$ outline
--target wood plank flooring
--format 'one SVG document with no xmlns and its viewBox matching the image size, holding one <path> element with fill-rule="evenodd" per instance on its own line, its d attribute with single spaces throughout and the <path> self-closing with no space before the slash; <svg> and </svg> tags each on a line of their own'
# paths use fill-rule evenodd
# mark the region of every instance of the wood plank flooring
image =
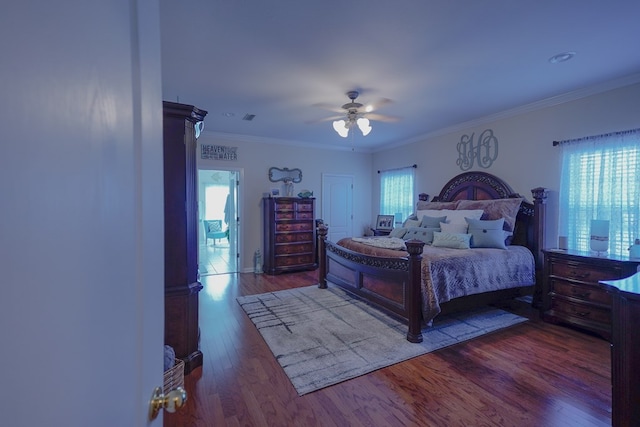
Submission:
<svg viewBox="0 0 640 427">
<path fill-rule="evenodd" d="M 519 426 L 567 427 L 607 426 L 611 424 L 610 349 L 608 343 L 600 338 L 565 327 L 541 323 L 536 312 L 522 302 L 514 302 L 507 308 L 530 318 L 528 322 L 424 355 L 324 389 L 299 397 L 258 332 L 237 303 L 235 297 L 318 283 L 316 271 L 274 276 L 248 273 L 204 276 L 200 300 L 201 349 L 204 355 L 204 364 L 184 378 L 189 401 L 175 414 L 164 413 L 165 427 L 218 426 Z"/>
</svg>

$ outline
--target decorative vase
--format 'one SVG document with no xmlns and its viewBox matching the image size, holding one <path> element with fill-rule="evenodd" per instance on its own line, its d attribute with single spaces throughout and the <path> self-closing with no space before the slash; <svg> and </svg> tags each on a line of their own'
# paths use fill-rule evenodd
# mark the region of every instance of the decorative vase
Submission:
<svg viewBox="0 0 640 427">
<path fill-rule="evenodd" d="M 602 252 L 607 252 L 609 247 L 609 220 L 592 220 L 591 222 L 590 245 L 590 250 L 595 251 L 598 255 Z"/>
</svg>

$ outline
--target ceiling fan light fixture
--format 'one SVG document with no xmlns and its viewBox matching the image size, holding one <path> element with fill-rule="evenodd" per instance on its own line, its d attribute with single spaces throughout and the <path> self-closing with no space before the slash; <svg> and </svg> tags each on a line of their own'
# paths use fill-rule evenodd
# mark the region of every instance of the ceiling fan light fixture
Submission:
<svg viewBox="0 0 640 427">
<path fill-rule="evenodd" d="M 334 129 L 341 137 L 346 138 L 348 135 L 349 128 L 347 126 L 347 122 L 344 120 L 335 120 L 337 121 L 333 121 L 333 127 Z"/>
<path fill-rule="evenodd" d="M 360 118 L 357 120 L 357 124 L 359 128 L 363 135 L 364 136 L 366 136 L 371 132 L 372 128 L 370 125 L 370 121 L 366 118 Z"/>
</svg>

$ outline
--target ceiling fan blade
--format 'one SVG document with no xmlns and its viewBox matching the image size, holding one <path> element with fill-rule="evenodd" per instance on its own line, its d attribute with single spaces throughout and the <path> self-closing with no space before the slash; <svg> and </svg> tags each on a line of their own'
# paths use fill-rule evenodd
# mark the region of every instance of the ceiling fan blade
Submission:
<svg viewBox="0 0 640 427">
<path fill-rule="evenodd" d="M 367 113 L 363 116 L 371 120 L 385 122 L 397 122 L 401 119 L 400 118 L 392 116 L 383 115 L 374 113 Z"/>
<path fill-rule="evenodd" d="M 390 99 L 386 98 L 382 98 L 372 103 L 364 103 L 364 105 L 365 109 L 369 111 L 373 111 L 378 109 L 385 105 L 389 104 L 394 102 Z"/>
<path fill-rule="evenodd" d="M 324 122 L 337 120 L 341 119 L 345 119 L 346 116 L 343 114 L 341 115 L 333 116 L 320 119 L 312 120 L 304 122 L 307 124 L 312 124 Z"/>
<path fill-rule="evenodd" d="M 330 111 L 338 113 L 344 112 L 345 110 L 341 108 L 331 104 L 325 103 L 319 103 L 311 105 L 314 107 L 321 108 Z"/>
</svg>

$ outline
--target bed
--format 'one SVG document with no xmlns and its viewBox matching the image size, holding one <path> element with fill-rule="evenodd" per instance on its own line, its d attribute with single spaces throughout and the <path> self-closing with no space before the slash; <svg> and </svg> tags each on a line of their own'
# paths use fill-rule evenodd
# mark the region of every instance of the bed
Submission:
<svg viewBox="0 0 640 427">
<path fill-rule="evenodd" d="M 422 342 L 422 326 L 429 325 L 437 314 L 484 305 L 502 299 L 532 293 L 534 306 L 538 304 L 544 247 L 547 189 L 537 188 L 532 190 L 533 204 L 515 193 L 509 185 L 500 178 L 485 172 L 465 172 L 451 179 L 431 202 L 420 200 L 415 210 L 434 221 L 439 211 L 452 218 L 466 216 L 471 212 L 482 227 L 504 218 L 500 225 L 505 231 L 505 248 L 480 248 L 462 249 L 442 248 L 442 241 L 456 233 L 434 232 L 434 243 L 426 245 L 424 239 L 410 238 L 404 241 L 403 250 L 378 247 L 349 238 L 334 242 L 327 241 L 328 227 L 321 223 L 318 228 L 319 288 L 326 288 L 328 282 L 341 287 L 371 304 L 404 320 L 408 324 L 407 341 Z M 483 273 L 475 278 L 462 273 L 464 269 Z M 507 267 L 507 273 L 495 271 L 501 264 Z M 391 239 L 384 244 L 393 245 Z"/>
</svg>

